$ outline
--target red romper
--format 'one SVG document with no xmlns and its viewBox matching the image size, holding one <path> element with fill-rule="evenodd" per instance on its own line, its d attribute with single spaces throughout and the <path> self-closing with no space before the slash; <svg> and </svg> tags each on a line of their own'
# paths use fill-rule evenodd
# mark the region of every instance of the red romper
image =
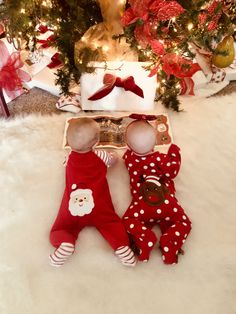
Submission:
<svg viewBox="0 0 236 314">
<path fill-rule="evenodd" d="M 109 243 L 114 250 L 122 246 L 129 246 L 129 241 L 128 236 L 122 221 L 119 216 L 115 213 L 111 198 L 109 189 L 106 177 L 107 167 L 109 163 L 109 153 L 102 151 L 91 151 L 87 153 L 79 153 L 72 151 L 69 156 L 66 168 L 66 185 L 58 215 L 54 223 L 50 233 L 50 240 L 53 246 L 58 248 L 63 241 L 75 245 L 79 232 L 86 226 L 95 226 L 102 235 Z"/>
<path fill-rule="evenodd" d="M 130 205 L 123 217 L 126 228 L 135 246 L 139 252 L 139 260 L 143 261 L 149 259 L 149 255 L 157 240 L 157 237 L 151 229 L 154 225 L 158 224 L 162 233 L 159 243 L 164 263 L 168 264 L 177 263 L 178 258 L 178 254 L 191 229 L 191 223 L 189 219 L 175 197 L 175 188 L 173 180 L 179 172 L 181 160 L 179 149 L 176 145 L 172 144 L 169 149 L 167 154 L 156 152 L 146 156 L 139 156 L 130 150 L 126 151 L 123 157 L 130 176 L 130 183 L 132 196 L 132 200 Z M 141 181 L 140 180 L 141 176 L 145 180 L 150 177 L 154 178 L 163 184 L 168 188 L 169 193 L 165 193 L 165 201 L 160 205 L 151 206 L 144 202 L 143 197 L 140 192 Z"/>
</svg>

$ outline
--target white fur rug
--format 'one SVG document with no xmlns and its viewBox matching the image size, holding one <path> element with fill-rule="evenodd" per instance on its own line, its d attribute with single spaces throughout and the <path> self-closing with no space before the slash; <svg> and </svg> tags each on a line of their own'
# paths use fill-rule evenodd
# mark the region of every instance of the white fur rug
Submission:
<svg viewBox="0 0 236 314">
<path fill-rule="evenodd" d="M 68 115 L 44 117 L 33 115 L 8 121 L 0 120 L 0 309 L 0 314 L 65 314 L 155 314 L 236 314 L 236 308 L 236 139 L 236 94 L 208 99 L 184 98 L 185 112 L 179 113 L 168 111 L 175 141 L 182 149 L 182 168 L 176 180 L 177 197 L 193 222 L 193 229 L 184 247 L 186 254 L 179 257 L 179 263 L 175 266 L 167 266 L 163 264 L 157 246 L 154 250 L 148 263 L 140 263 L 133 269 L 123 267 L 117 260 L 109 246 L 94 229 L 87 229 L 82 232 L 77 245 L 77 252 L 63 268 L 55 269 L 48 264 L 48 255 L 53 249 L 48 240 L 49 231 L 59 207 L 64 185 L 64 153 L 61 147 L 65 119 Z M 109 181 L 115 206 L 121 216 L 130 201 L 127 173 L 121 160 L 114 168 L 109 170 Z"/>
</svg>

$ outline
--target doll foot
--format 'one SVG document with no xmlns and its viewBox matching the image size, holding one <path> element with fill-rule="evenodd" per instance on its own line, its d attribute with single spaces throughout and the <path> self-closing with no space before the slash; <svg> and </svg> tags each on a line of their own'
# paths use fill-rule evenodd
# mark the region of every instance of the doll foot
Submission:
<svg viewBox="0 0 236 314">
<path fill-rule="evenodd" d="M 150 259 L 149 258 L 150 254 L 154 247 L 157 241 L 157 239 L 155 235 L 151 236 L 151 238 L 149 234 L 149 236 L 148 241 L 144 241 L 140 243 L 139 244 L 140 246 L 138 256 L 139 261 L 146 262 Z M 140 244 L 142 243 L 142 247 Z"/>
<path fill-rule="evenodd" d="M 120 246 L 115 252 L 116 256 L 120 259 L 121 263 L 126 266 L 133 267 L 136 265 L 136 260 L 133 252 L 130 247 L 126 246 Z"/>
<path fill-rule="evenodd" d="M 55 250 L 55 252 L 49 256 L 50 264 L 51 266 L 58 267 L 62 266 L 69 257 L 74 253 L 75 247 L 73 244 L 64 242 Z"/>
</svg>

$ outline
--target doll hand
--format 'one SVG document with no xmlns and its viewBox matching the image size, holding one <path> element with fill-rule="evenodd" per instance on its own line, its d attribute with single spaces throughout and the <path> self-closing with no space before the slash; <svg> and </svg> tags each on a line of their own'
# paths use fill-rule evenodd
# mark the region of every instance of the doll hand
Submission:
<svg viewBox="0 0 236 314">
<path fill-rule="evenodd" d="M 117 162 L 118 158 L 117 154 L 114 152 L 109 152 L 109 158 L 108 167 L 111 167 L 112 166 Z"/>
</svg>

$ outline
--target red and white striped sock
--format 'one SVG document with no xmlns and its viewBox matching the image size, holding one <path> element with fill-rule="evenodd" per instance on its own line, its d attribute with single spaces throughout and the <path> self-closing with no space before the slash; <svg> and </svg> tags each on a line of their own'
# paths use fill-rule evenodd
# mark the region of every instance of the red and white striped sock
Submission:
<svg viewBox="0 0 236 314">
<path fill-rule="evenodd" d="M 115 252 L 116 255 L 120 260 L 123 265 L 128 266 L 134 267 L 136 264 L 136 259 L 134 255 L 134 253 L 129 246 L 120 246 Z"/>
<path fill-rule="evenodd" d="M 69 257 L 74 253 L 75 247 L 73 244 L 64 242 L 55 250 L 55 252 L 49 256 L 51 266 L 59 267 L 62 266 Z"/>
</svg>

